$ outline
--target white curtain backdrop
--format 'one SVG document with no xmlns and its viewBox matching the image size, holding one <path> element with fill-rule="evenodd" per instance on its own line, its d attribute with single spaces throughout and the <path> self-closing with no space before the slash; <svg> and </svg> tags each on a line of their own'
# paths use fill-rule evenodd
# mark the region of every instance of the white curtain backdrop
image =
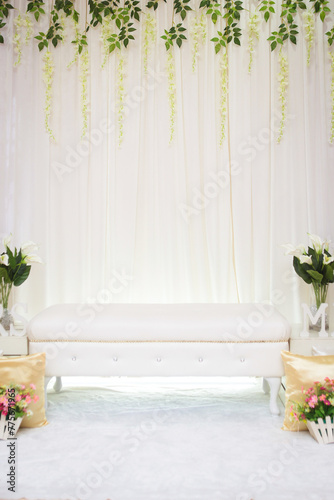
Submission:
<svg viewBox="0 0 334 500">
<path fill-rule="evenodd" d="M 29 317 L 50 304 L 61 302 L 243 302 L 271 300 L 294 323 L 301 319 L 300 301 L 308 299 L 309 288 L 294 274 L 291 257 L 284 256 L 283 243 L 308 243 L 307 231 L 334 239 L 334 225 L 332 193 L 334 184 L 334 147 L 329 145 L 331 111 L 330 90 L 330 62 L 324 33 L 330 28 L 333 15 L 324 24 L 317 18 L 310 67 L 306 66 L 306 47 L 301 17 L 297 15 L 300 33 L 297 46 L 287 44 L 289 67 L 288 112 L 283 141 L 277 144 L 280 115 L 278 96 L 278 53 L 271 54 L 268 39 L 271 31 L 280 24 L 279 12 L 267 23 L 261 22 L 260 39 L 256 44 L 252 74 L 248 74 L 247 35 L 242 35 L 242 47 L 229 44 L 229 85 L 227 136 L 221 149 L 219 145 L 220 56 L 214 53 L 215 28 L 208 19 L 206 43 L 201 47 L 196 73 L 192 71 L 192 45 L 188 40 L 181 49 L 174 47 L 176 74 L 176 130 L 174 142 L 169 146 L 169 110 L 167 94 L 166 51 L 160 36 L 172 23 L 172 1 L 151 12 L 157 18 L 157 40 L 149 55 L 149 73 L 144 75 L 141 28 L 137 24 L 136 41 L 123 52 L 126 61 L 124 141 L 118 148 L 117 100 L 116 89 L 118 55 L 112 52 L 103 70 L 99 28 L 89 30 L 89 129 L 85 139 L 81 141 L 80 85 L 78 64 L 66 69 L 73 57 L 72 28 L 68 23 L 66 43 L 52 52 L 55 60 L 51 125 L 57 142 L 49 139 L 44 126 L 44 84 L 42 78 L 42 58 L 35 40 L 23 49 L 22 64 L 14 69 L 13 14 L 5 33 L 5 44 L 0 47 L 0 89 L 1 93 L 0 158 L 1 162 L 0 205 L 1 234 L 12 232 L 17 246 L 27 239 L 39 243 L 44 265 L 35 265 L 27 282 L 13 292 L 13 301 L 27 303 Z M 257 3 L 250 0 L 243 5 L 253 12 Z M 243 11 L 241 24 L 244 29 L 250 12 Z M 24 9 L 27 2 L 15 2 L 16 7 Z M 48 29 L 47 17 L 38 30 Z M 82 0 L 78 2 L 82 13 L 86 2 Z M 199 2 L 192 1 L 192 7 L 198 8 Z"/>
</svg>

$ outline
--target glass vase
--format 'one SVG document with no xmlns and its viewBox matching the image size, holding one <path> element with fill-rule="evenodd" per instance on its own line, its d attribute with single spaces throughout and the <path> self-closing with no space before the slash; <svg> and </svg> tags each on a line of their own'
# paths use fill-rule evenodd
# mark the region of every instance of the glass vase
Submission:
<svg viewBox="0 0 334 500">
<path fill-rule="evenodd" d="M 0 299 L 2 306 L 2 313 L 0 319 L 0 323 L 6 331 L 10 331 L 10 325 L 14 323 L 14 320 L 8 309 L 9 296 L 12 288 L 12 283 L 6 283 L 3 278 L 0 281 Z"/>
<path fill-rule="evenodd" d="M 326 303 L 328 290 L 328 284 L 325 285 L 314 282 L 312 282 L 312 287 L 311 302 L 310 311 L 314 317 L 322 303 Z M 314 326 L 310 321 L 309 329 L 315 331 L 321 331 L 321 325 L 322 319 L 321 316 Z M 325 316 L 325 330 L 329 330 L 329 324 L 327 311 L 326 309 Z"/>
<path fill-rule="evenodd" d="M 10 331 L 10 328 L 11 324 L 14 324 L 14 319 L 13 317 L 7 308 L 3 308 L 3 310 L 2 315 L 0 319 L 0 323 L 6 331 Z"/>
</svg>

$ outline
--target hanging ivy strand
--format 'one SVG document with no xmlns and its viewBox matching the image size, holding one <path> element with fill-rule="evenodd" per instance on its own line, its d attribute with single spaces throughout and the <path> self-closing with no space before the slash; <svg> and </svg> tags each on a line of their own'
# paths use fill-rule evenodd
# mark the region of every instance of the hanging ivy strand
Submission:
<svg viewBox="0 0 334 500">
<path fill-rule="evenodd" d="M 284 52 L 281 47 L 279 54 L 279 72 L 278 76 L 279 84 L 279 98 L 281 105 L 281 118 L 278 138 L 276 142 L 280 143 L 282 139 L 285 125 L 287 108 L 287 100 L 288 78 L 289 74 L 288 73 L 288 61 L 286 56 Z"/>
<path fill-rule="evenodd" d="M 144 24 L 143 47 L 143 61 L 144 73 L 147 74 L 148 70 L 148 58 L 150 47 L 154 44 L 156 40 L 157 32 L 156 19 L 148 12 L 145 17 Z"/>
<path fill-rule="evenodd" d="M 54 63 L 53 58 L 51 53 L 48 49 L 43 56 L 43 63 L 44 61 L 43 70 L 43 80 L 45 84 L 45 103 L 44 107 L 45 121 L 45 128 L 48 134 L 51 139 L 55 140 L 53 132 L 50 126 L 50 119 L 52 108 L 52 100 L 53 96 L 52 89 L 54 69 Z"/>
<path fill-rule="evenodd" d="M 248 21 L 248 43 L 249 59 L 249 63 L 248 70 L 250 74 L 251 72 L 253 60 L 253 55 L 255 51 L 254 47 L 256 40 L 259 40 L 259 24 L 260 20 L 259 16 L 257 12 L 251 14 Z"/>
<path fill-rule="evenodd" d="M 172 26 L 169 31 L 165 30 L 164 29 L 165 34 L 160 37 L 165 40 L 165 45 L 167 52 L 173 45 L 174 40 L 180 49 L 181 48 L 183 41 L 187 39 L 184 33 L 186 30 L 182 24 L 183 23 L 179 23 L 175 26 Z"/>
<path fill-rule="evenodd" d="M 331 94 L 330 92 L 331 98 L 331 126 L 329 142 L 332 144 L 334 140 L 334 52 L 331 50 L 329 50 L 329 56 L 331 60 Z M 334 38 L 334 25 L 331 30 L 325 33 L 328 38 L 328 43 L 331 48 L 333 46 Z"/>
<path fill-rule="evenodd" d="M 222 147 L 225 139 L 226 131 L 227 107 L 228 95 L 228 58 L 226 49 L 224 49 L 221 54 L 220 61 L 220 103 L 219 107 L 220 113 L 220 134 L 219 143 L 220 147 Z"/>
<path fill-rule="evenodd" d="M 116 56 L 116 89 L 118 104 L 116 120 L 118 124 L 118 145 L 122 143 L 124 131 L 125 66 L 127 49 L 140 39 L 144 74 L 148 73 L 150 50 L 160 36 L 164 42 L 167 53 L 168 98 L 170 113 L 170 143 L 175 134 L 176 110 L 175 45 L 182 49 L 187 39 L 189 29 L 192 71 L 196 71 L 200 50 L 208 35 L 213 29 L 213 50 L 219 55 L 220 101 L 217 105 L 221 122 L 219 142 L 223 143 L 225 136 L 225 119 L 227 112 L 228 72 L 228 47 L 230 43 L 240 46 L 245 39 L 242 35 L 247 34 L 246 41 L 249 57 L 248 71 L 251 73 L 255 59 L 257 42 L 265 22 L 271 25 L 268 40 L 271 52 L 276 51 L 278 60 L 278 83 L 277 100 L 281 109 L 281 118 L 278 141 L 282 139 L 287 114 L 289 74 L 288 46 L 298 44 L 301 21 L 306 44 L 306 62 L 309 67 L 319 22 L 327 23 L 334 11 L 330 0 L 257 0 L 253 2 L 242 0 L 169 0 L 168 15 L 172 13 L 170 24 L 163 25 L 158 35 L 156 10 L 166 8 L 167 0 L 88 0 L 82 3 L 71 0 L 30 0 L 24 1 L 0 0 L 0 44 L 12 44 L 15 68 L 21 63 L 25 47 L 33 36 L 37 42 L 35 47 L 42 53 L 43 69 L 43 79 L 45 83 L 45 127 L 50 137 L 55 139 L 50 126 L 52 102 L 52 86 L 54 70 L 53 53 L 64 41 L 65 30 L 74 49 L 74 56 L 68 67 L 77 62 L 79 67 L 82 125 L 82 136 L 86 135 L 88 124 L 88 103 L 89 47 L 91 31 L 97 29 L 101 44 L 101 66 L 105 67 L 109 58 Z M 330 50 L 331 66 L 331 96 L 332 116 L 330 141 L 334 142 L 333 54 Z M 334 43 L 334 26 L 326 34 L 329 46 Z M 165 19 L 167 12 L 163 12 L 159 19 Z M 320 44 L 320 32 L 316 36 Z M 242 18 L 247 14 L 248 20 Z"/>
<path fill-rule="evenodd" d="M 176 101 L 176 86 L 175 65 L 174 54 L 173 50 L 169 50 L 167 54 L 167 66 L 168 88 L 168 98 L 170 113 L 170 131 L 169 144 L 173 143 L 175 131 Z"/>
<path fill-rule="evenodd" d="M 7 23 L 7 19 L 9 16 L 10 10 L 14 9 L 13 5 L 9 2 L 5 2 L 4 1 L 0 2 L 0 30 L 5 27 Z M 3 34 L 2 36 L 0 32 L 0 43 L 4 43 L 4 39 Z"/>
<path fill-rule="evenodd" d="M 88 49 L 84 49 L 81 53 L 79 57 L 79 77 L 81 90 L 80 92 L 81 108 L 82 124 L 82 128 L 81 139 L 83 139 L 87 132 L 88 126 L 88 85 L 89 63 L 89 54 Z"/>
<path fill-rule="evenodd" d="M 21 62 L 22 58 L 22 48 L 27 45 L 31 39 L 33 35 L 33 23 L 28 14 L 22 15 L 19 13 L 17 17 L 14 20 L 14 29 L 15 27 L 13 41 L 14 51 L 17 55 L 17 59 L 14 63 L 14 67 L 18 66 Z"/>
<path fill-rule="evenodd" d="M 313 12 L 311 10 L 307 10 L 307 11 L 303 13 L 304 27 L 306 44 L 307 48 L 307 67 L 310 64 L 311 50 L 313 46 L 314 41 L 314 37 L 315 25 Z"/>
<path fill-rule="evenodd" d="M 195 73 L 197 65 L 197 60 L 199 56 L 199 47 L 205 43 L 207 30 L 206 27 L 206 19 L 205 14 L 202 12 L 193 17 L 190 23 L 190 36 L 192 43 L 192 69 Z"/>
<path fill-rule="evenodd" d="M 118 122 L 118 147 L 120 148 L 122 144 L 123 140 L 124 132 L 124 113 L 125 91 L 125 63 L 124 56 L 120 49 L 118 52 L 117 79 L 117 89 L 116 87 L 117 95 L 117 104 L 118 108 L 117 112 Z"/>
</svg>

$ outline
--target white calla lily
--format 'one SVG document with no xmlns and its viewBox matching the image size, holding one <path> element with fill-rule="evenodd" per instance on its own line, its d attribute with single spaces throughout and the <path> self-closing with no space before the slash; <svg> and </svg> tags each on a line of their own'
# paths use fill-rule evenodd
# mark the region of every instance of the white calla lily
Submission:
<svg viewBox="0 0 334 500">
<path fill-rule="evenodd" d="M 334 262 L 334 256 L 327 256 L 325 253 L 324 257 L 324 261 L 323 259 L 324 264 L 328 265 L 329 264 L 333 262 Z"/>
<path fill-rule="evenodd" d="M 10 232 L 10 234 L 4 237 L 2 242 L 4 247 L 7 248 L 10 244 L 12 239 L 12 235 Z"/>
<path fill-rule="evenodd" d="M 301 255 L 299 258 L 300 262 L 303 264 L 307 264 L 312 265 L 312 260 L 310 256 L 306 255 Z"/>
<path fill-rule="evenodd" d="M 299 257 L 305 253 L 305 248 L 303 245 L 299 245 L 296 247 L 291 244 L 285 244 L 280 246 L 286 249 L 285 255 L 290 255 L 294 256 Z"/>
<path fill-rule="evenodd" d="M 7 254 L 3 254 L 1 255 L 0 256 L 0 264 L 7 266 L 8 266 L 8 256 Z"/>
<path fill-rule="evenodd" d="M 36 252 L 38 248 L 38 245 L 32 241 L 28 241 L 24 243 L 23 243 L 21 247 L 22 255 L 27 255 L 32 254 Z"/>
<path fill-rule="evenodd" d="M 313 245 L 313 247 L 316 251 L 318 253 L 322 253 L 323 248 L 326 242 L 326 241 L 321 239 L 319 236 L 312 234 L 308 233 L 308 235 Z"/>
<path fill-rule="evenodd" d="M 24 260 L 24 261 L 26 264 L 37 263 L 43 263 L 42 259 L 37 255 L 35 254 L 31 254 L 29 255 L 25 255 Z"/>
</svg>

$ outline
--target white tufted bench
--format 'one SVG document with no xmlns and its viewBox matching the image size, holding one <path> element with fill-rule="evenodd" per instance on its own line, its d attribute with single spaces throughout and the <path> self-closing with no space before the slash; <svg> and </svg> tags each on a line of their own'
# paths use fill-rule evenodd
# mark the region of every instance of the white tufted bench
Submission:
<svg viewBox="0 0 334 500">
<path fill-rule="evenodd" d="M 270 411 L 278 415 L 277 396 L 284 371 L 280 352 L 289 349 L 290 326 L 285 318 L 272 306 L 265 304 L 209 304 L 64 304 L 52 306 L 39 313 L 28 324 L 29 353 L 46 352 L 46 378 L 56 377 L 55 391 L 61 389 L 61 376 L 172 376 L 262 376 L 269 384 L 263 383 L 267 390 L 270 385 Z"/>
</svg>

